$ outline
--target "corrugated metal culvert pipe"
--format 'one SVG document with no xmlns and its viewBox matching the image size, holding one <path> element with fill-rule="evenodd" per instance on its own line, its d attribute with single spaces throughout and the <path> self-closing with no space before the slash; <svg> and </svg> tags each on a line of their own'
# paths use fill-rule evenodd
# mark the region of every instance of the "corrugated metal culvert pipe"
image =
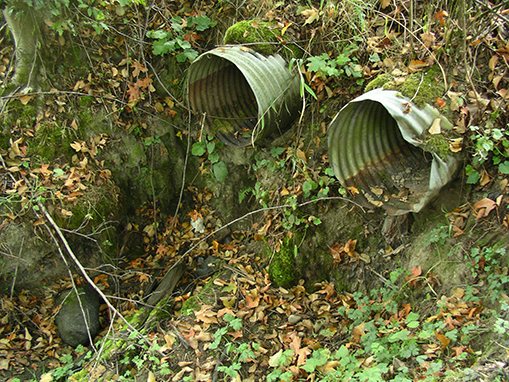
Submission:
<svg viewBox="0 0 509 382">
<path fill-rule="evenodd" d="M 330 124 L 328 132 L 329 160 L 336 176 L 344 187 L 365 205 L 383 207 L 390 215 L 399 215 L 419 211 L 438 194 L 440 189 L 453 178 L 459 165 L 459 158 L 449 150 L 446 138 L 442 136 L 446 146 L 444 150 L 438 151 L 437 147 L 429 144 L 429 129 L 439 118 L 442 130 L 453 127 L 448 120 L 429 104 L 420 109 L 408 99 L 396 91 L 379 89 L 375 89 L 355 99 L 342 108 Z"/>
<path fill-rule="evenodd" d="M 283 130 L 291 124 L 298 114 L 301 103 L 299 76 L 291 73 L 285 60 L 278 55 L 266 57 L 246 47 L 235 45 L 216 48 L 201 55 L 190 65 L 188 77 L 188 97 L 191 107 L 199 116 L 209 134 L 217 137 L 226 144 L 239 147 L 251 145 L 257 140 Z"/>
</svg>

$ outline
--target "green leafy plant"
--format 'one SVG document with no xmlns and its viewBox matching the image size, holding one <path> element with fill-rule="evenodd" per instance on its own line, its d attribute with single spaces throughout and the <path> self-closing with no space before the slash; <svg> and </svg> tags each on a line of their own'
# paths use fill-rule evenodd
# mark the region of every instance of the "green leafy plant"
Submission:
<svg viewBox="0 0 509 382">
<path fill-rule="evenodd" d="M 218 151 L 219 148 L 223 147 L 223 143 L 219 141 L 216 142 L 213 137 L 209 136 L 205 134 L 201 141 L 195 142 L 192 147 L 191 152 L 194 156 L 202 157 L 206 156 L 212 168 L 213 174 L 216 180 L 220 182 L 224 182 L 228 174 L 228 170 L 226 164 L 222 161 L 219 160 L 220 158 Z"/>
<path fill-rule="evenodd" d="M 509 132 L 505 129 L 491 128 L 493 129 L 484 129 L 477 126 L 471 126 L 470 129 L 473 133 L 471 137 L 473 144 L 472 164 L 467 165 L 465 168 L 468 184 L 477 184 L 481 178 L 482 174 L 481 170 L 484 165 L 491 162 L 502 174 L 509 174 Z"/>
<path fill-rule="evenodd" d="M 218 349 L 220 345 L 224 343 L 222 347 L 224 354 L 229 357 L 229 360 L 224 362 L 229 364 L 224 364 L 218 367 L 218 370 L 233 380 L 237 380 L 238 375 L 238 371 L 242 368 L 242 364 L 254 359 L 255 355 L 254 351 L 259 346 L 258 344 L 238 343 L 228 340 L 225 336 L 228 332 L 241 330 L 243 326 L 242 320 L 227 312 L 223 318 L 228 325 L 218 328 L 214 335 L 214 340 L 208 348 L 212 350 Z"/>
<path fill-rule="evenodd" d="M 308 58 L 307 68 L 312 72 L 316 73 L 323 78 L 331 76 L 340 76 L 344 75 L 353 78 L 358 78 L 357 82 L 360 86 L 363 83 L 361 66 L 358 64 L 358 60 L 354 54 L 358 49 L 357 45 L 351 44 L 345 48 L 341 54 L 334 58 L 329 57 L 328 53 L 323 53 L 319 56 L 313 56 Z"/>
<path fill-rule="evenodd" d="M 153 48 L 153 53 L 156 55 L 175 54 L 178 62 L 192 61 L 198 56 L 198 52 L 194 48 L 196 41 L 202 38 L 195 32 L 201 32 L 215 26 L 216 22 L 211 20 L 206 16 L 191 16 L 184 18 L 177 16 L 171 18 L 168 26 L 155 30 L 148 31 L 147 37 L 154 39 Z"/>
</svg>

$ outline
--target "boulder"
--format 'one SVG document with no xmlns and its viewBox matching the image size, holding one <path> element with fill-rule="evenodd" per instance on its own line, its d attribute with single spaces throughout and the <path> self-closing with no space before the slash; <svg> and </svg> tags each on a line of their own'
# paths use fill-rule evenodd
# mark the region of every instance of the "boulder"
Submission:
<svg viewBox="0 0 509 382">
<path fill-rule="evenodd" d="M 102 300 L 98 293 L 89 284 L 77 287 L 79 298 L 78 300 L 76 293 L 73 289 L 68 289 L 59 293 L 56 299 L 56 303 L 61 306 L 55 320 L 62 341 L 73 347 L 80 345 L 88 346 L 90 342 L 100 331 L 99 310 Z"/>
</svg>

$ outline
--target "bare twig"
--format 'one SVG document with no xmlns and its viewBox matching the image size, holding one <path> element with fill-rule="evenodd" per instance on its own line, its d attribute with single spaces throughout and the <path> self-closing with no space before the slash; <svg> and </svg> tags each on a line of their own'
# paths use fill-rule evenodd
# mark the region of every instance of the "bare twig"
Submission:
<svg viewBox="0 0 509 382">
<path fill-rule="evenodd" d="M 281 209 L 290 208 L 299 208 L 319 201 L 332 200 L 342 200 L 353 204 L 361 209 L 365 213 L 365 209 L 357 203 L 349 199 L 342 197 L 323 197 L 304 202 L 296 205 L 288 204 L 269 207 L 266 207 L 251 211 L 240 217 L 231 221 L 199 240 L 189 249 L 181 256 L 173 266 L 174 267 L 185 258 L 185 256 L 197 248 L 200 244 L 216 234 L 220 231 L 226 228 L 255 214 L 262 212 Z"/>
</svg>

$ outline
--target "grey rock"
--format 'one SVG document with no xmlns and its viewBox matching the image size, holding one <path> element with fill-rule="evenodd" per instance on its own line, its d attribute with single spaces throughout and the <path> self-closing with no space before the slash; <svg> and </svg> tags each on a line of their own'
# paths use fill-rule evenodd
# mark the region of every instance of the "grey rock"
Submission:
<svg viewBox="0 0 509 382">
<path fill-rule="evenodd" d="M 297 315 L 291 314 L 288 318 L 288 322 L 291 324 L 295 324 L 299 322 L 301 319 L 301 317 Z"/>
<path fill-rule="evenodd" d="M 99 308 L 102 302 L 102 299 L 92 286 L 88 284 L 77 288 L 82 307 L 81 307 L 74 290 L 70 289 L 60 292 L 56 299 L 57 305 L 62 305 L 55 319 L 56 324 L 62 341 L 73 347 L 80 345 L 88 346 L 93 338 L 100 332 L 99 312 Z M 90 337 L 87 329 L 87 325 L 90 332 Z"/>
<path fill-rule="evenodd" d="M 214 256 L 210 255 L 204 259 L 200 257 L 198 260 L 198 265 L 195 270 L 195 274 L 197 278 L 203 279 L 208 277 L 215 273 L 216 269 L 215 268 L 215 263 L 217 262 L 218 258 Z"/>
</svg>

